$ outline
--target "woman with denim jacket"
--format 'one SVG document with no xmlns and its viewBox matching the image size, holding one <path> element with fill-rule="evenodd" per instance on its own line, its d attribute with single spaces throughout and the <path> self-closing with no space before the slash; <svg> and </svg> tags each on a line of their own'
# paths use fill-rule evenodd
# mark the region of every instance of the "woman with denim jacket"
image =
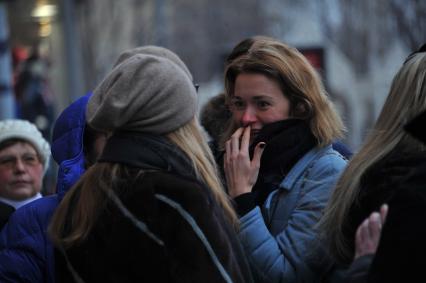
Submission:
<svg viewBox="0 0 426 283">
<path fill-rule="evenodd" d="M 244 41 L 234 48 L 225 70 L 225 86 L 227 102 L 232 113 L 232 121 L 229 129 L 224 134 L 224 169 L 229 194 L 234 199 L 241 223 L 239 236 L 257 282 L 320 282 L 322 270 L 327 270 L 328 261 L 322 255 L 320 247 L 316 245 L 317 234 L 314 227 L 318 221 L 336 180 L 346 164 L 346 160 L 330 146 L 332 141 L 342 137 L 344 126 L 332 103 L 325 92 L 319 76 L 303 55 L 296 50 L 272 38 L 257 37 L 244 52 L 240 52 L 244 47 Z"/>
</svg>

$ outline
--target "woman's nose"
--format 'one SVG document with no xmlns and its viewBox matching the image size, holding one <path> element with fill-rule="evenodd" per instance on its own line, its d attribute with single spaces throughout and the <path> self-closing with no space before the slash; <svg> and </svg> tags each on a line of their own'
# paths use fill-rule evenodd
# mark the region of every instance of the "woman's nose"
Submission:
<svg viewBox="0 0 426 283">
<path fill-rule="evenodd" d="M 15 172 L 21 172 L 25 171 L 26 165 L 25 167 L 24 161 L 19 158 L 17 158 L 15 164 L 14 169 L 15 167 Z"/>
<path fill-rule="evenodd" d="M 244 111 L 244 112 L 241 119 L 241 123 L 243 127 L 245 127 L 252 124 L 256 122 L 257 120 L 255 113 L 250 107 L 247 107 Z"/>
</svg>

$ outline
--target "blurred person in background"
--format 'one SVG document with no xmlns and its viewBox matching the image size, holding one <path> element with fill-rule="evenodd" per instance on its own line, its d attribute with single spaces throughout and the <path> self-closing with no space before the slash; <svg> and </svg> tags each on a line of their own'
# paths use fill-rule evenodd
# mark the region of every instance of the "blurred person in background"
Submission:
<svg viewBox="0 0 426 283">
<path fill-rule="evenodd" d="M 48 168 L 50 153 L 50 147 L 48 143 L 34 125 L 26 120 L 10 119 L 0 121 L 0 230 L 5 224 L 13 212 L 24 205 L 42 197 L 41 193 L 43 177 Z"/>
<path fill-rule="evenodd" d="M 42 53 L 39 47 L 34 47 L 31 51 L 29 56 L 17 66 L 15 76 L 14 88 L 18 112 L 17 115 L 19 118 L 27 120 L 35 124 L 42 133 L 44 138 L 50 141 L 50 132 L 54 117 L 54 113 L 53 94 L 49 82 L 48 73 L 50 65 L 48 61 Z"/>
<path fill-rule="evenodd" d="M 360 149 L 352 158 L 338 182 L 328 204 L 320 224 L 323 237 L 335 262 L 335 273 L 331 275 L 331 280 L 341 280 L 333 282 L 349 282 L 351 276 L 339 271 L 347 268 L 357 256 L 357 243 L 363 242 L 358 237 L 359 226 L 371 222 L 380 223 L 379 208 L 385 203 L 389 203 L 389 212 L 382 231 L 383 235 L 367 282 L 410 282 L 422 277 L 424 249 L 422 244 L 424 240 L 425 230 L 421 223 L 425 214 L 424 209 L 419 209 L 424 203 L 424 199 L 426 147 L 423 143 L 404 131 L 404 124 L 426 110 L 426 49 L 424 45 L 419 51 L 410 55 L 394 77 L 388 96 L 373 129 Z M 357 282 L 367 281 L 367 272 L 377 247 L 373 246 L 370 255 L 354 262 L 359 265 Z M 375 212 L 376 216 L 368 220 L 369 215 Z M 377 229 L 370 230 L 370 234 L 377 234 Z"/>
<path fill-rule="evenodd" d="M 54 249 L 47 233 L 48 224 L 56 208 L 66 193 L 85 171 L 89 167 L 95 162 L 102 149 L 106 138 L 103 133 L 95 131 L 86 125 L 85 116 L 86 107 L 90 94 L 78 99 L 66 108 L 56 120 L 53 131 L 52 146 L 52 156 L 59 166 L 56 189 L 56 194 L 41 198 L 23 207 L 10 216 L 9 221 L 0 234 L 0 282 L 45 282 L 50 283 L 55 282 L 54 255 Z"/>
<path fill-rule="evenodd" d="M 222 152 L 219 145 L 220 142 L 232 115 L 227 106 L 224 93 L 221 93 L 209 99 L 203 107 L 200 113 L 200 120 L 201 124 L 206 131 L 209 135 L 211 139 L 209 142 L 209 145 L 216 160 L 219 160 L 220 156 Z"/>
</svg>

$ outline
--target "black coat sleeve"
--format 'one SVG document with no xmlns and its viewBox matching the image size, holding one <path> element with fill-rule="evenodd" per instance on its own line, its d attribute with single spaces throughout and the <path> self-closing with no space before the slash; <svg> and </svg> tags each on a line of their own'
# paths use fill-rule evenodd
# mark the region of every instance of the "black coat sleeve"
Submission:
<svg viewBox="0 0 426 283">
<path fill-rule="evenodd" d="M 426 188 L 413 188 L 407 187 L 399 190 L 389 202 L 389 212 L 384 226 L 382 232 L 381 240 L 369 273 L 368 282 L 416 282 L 421 281 L 424 276 L 424 259 L 426 252 L 426 227 L 425 223 L 426 215 Z"/>
</svg>

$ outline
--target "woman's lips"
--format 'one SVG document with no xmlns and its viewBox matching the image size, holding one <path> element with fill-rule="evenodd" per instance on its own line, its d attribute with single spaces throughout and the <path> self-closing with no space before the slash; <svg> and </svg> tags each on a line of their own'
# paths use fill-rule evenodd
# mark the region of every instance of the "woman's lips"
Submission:
<svg viewBox="0 0 426 283">
<path fill-rule="evenodd" d="M 13 181 L 12 184 L 15 185 L 23 185 L 30 184 L 31 182 L 27 180 L 16 180 L 18 181 Z"/>
</svg>

